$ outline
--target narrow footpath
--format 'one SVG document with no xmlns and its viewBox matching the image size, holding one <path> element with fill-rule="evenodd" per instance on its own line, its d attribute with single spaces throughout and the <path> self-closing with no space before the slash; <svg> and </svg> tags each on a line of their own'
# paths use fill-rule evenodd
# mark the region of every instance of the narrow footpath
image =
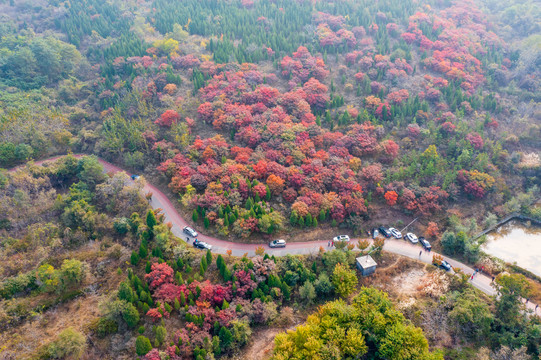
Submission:
<svg viewBox="0 0 541 360">
<path fill-rule="evenodd" d="M 274 249 L 269 247 L 267 243 L 257 244 L 240 243 L 227 241 L 202 234 L 196 229 L 199 233 L 198 240 L 212 245 L 212 252 L 226 254 L 229 249 L 235 257 L 245 255 L 254 256 L 257 247 L 263 246 L 267 254 L 276 256 L 317 254 L 322 246 L 326 250 L 333 250 L 328 245 L 330 239 L 304 242 L 289 242 L 285 248 Z M 174 235 L 186 242 L 193 243 L 193 238 L 189 238 L 182 230 L 188 224 L 180 215 L 167 196 L 161 192 L 158 188 L 147 182 L 143 188 L 144 193 L 153 193 L 149 203 L 154 209 L 161 208 L 165 218 L 165 222 L 172 222 L 171 230 Z M 405 240 L 391 239 L 386 239 L 383 250 L 417 260 L 428 264 L 432 264 L 432 256 L 439 253 L 424 251 L 421 246 L 412 244 Z M 477 273 L 469 282 L 478 289 L 491 296 L 497 295 L 497 291 L 492 285 L 492 278 L 481 273 Z M 474 272 L 474 269 L 454 259 L 442 255 L 445 260 L 450 263 L 453 268 L 458 268 L 463 272 L 471 276 Z M 130 173 L 98 157 L 99 162 L 103 165 L 105 172 L 110 173 L 125 172 L 130 175 Z M 49 161 L 54 161 L 63 156 L 58 156 L 48 159 L 37 161 L 33 164 L 40 165 Z M 526 307 L 535 312 L 536 304 L 527 301 Z M 351 244 L 356 244 L 359 238 L 351 239 Z M 17 167 L 9 170 L 11 172 L 21 167 Z M 74 157 L 82 157 L 82 154 L 78 154 Z M 537 309 L 537 313 L 541 314 L 541 309 Z"/>
</svg>

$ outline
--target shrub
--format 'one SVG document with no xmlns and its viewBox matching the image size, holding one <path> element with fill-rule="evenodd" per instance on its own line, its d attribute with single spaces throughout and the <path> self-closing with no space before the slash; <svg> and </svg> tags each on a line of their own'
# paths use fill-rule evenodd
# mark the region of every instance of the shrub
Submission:
<svg viewBox="0 0 541 360">
<path fill-rule="evenodd" d="M 222 349 L 226 349 L 229 348 L 233 340 L 233 336 L 230 330 L 225 327 L 222 327 L 219 332 L 220 343 L 222 347 Z"/>
<path fill-rule="evenodd" d="M 304 285 L 299 288 L 299 294 L 301 299 L 305 301 L 309 304 L 316 298 L 316 293 L 315 289 L 313 285 L 310 281 L 307 280 L 304 284 Z"/>
<path fill-rule="evenodd" d="M 126 234 L 129 230 L 129 219 L 128 219 L 124 217 L 116 219 L 115 220 L 113 225 L 115 230 L 118 234 L 122 235 Z"/>
<path fill-rule="evenodd" d="M 119 324 L 123 321 L 131 328 L 135 327 L 139 321 L 139 313 L 134 305 L 124 300 L 115 300 L 105 305 L 104 313 L 107 318 L 114 320 Z"/>
<path fill-rule="evenodd" d="M 344 297 L 348 297 L 354 291 L 357 284 L 357 277 L 354 271 L 350 269 L 346 266 L 340 263 L 335 266 L 332 277 L 332 281 L 337 293 Z"/>
<path fill-rule="evenodd" d="M 61 332 L 58 336 L 57 339 L 48 345 L 47 353 L 50 359 L 77 359 L 81 358 L 86 348 L 86 337 L 81 333 L 70 327 Z"/>
<path fill-rule="evenodd" d="M 152 346 L 150 340 L 144 336 L 143 337 L 142 335 L 137 337 L 136 342 L 136 352 L 138 356 L 143 356 L 145 355 L 152 350 Z"/>
<path fill-rule="evenodd" d="M 318 295 L 323 297 L 327 296 L 331 294 L 333 290 L 333 285 L 330 280 L 327 274 L 325 273 L 321 273 L 318 278 L 315 282 L 315 289 Z"/>
<path fill-rule="evenodd" d="M 165 340 L 167 335 L 167 331 L 165 327 L 163 326 L 156 326 L 154 333 L 155 331 L 156 340 L 159 345 L 163 344 Z"/>
<path fill-rule="evenodd" d="M 133 304 L 127 303 L 122 313 L 122 317 L 128 326 L 129 328 L 133 328 L 136 326 L 139 321 L 139 313 Z"/>
<path fill-rule="evenodd" d="M 101 317 L 103 318 L 98 319 L 93 328 L 93 330 L 99 338 L 104 338 L 109 335 L 112 334 L 116 333 L 118 330 L 118 326 L 115 320 Z"/>
<path fill-rule="evenodd" d="M 63 287 L 67 288 L 68 287 L 77 285 L 81 283 L 84 277 L 85 273 L 85 269 L 84 265 L 81 261 L 74 259 L 67 259 L 63 261 L 60 271 L 60 276 Z"/>
<path fill-rule="evenodd" d="M 125 300 L 128 302 L 133 303 L 135 299 L 135 295 L 133 289 L 124 281 L 120 283 L 118 293 L 118 298 L 121 300 Z"/>
</svg>

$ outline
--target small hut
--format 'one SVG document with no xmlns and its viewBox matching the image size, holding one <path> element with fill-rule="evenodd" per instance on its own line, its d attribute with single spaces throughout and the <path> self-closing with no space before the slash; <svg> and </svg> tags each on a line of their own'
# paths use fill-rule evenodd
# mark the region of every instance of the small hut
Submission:
<svg viewBox="0 0 541 360">
<path fill-rule="evenodd" d="M 374 260 L 370 255 L 367 255 L 356 258 L 356 265 L 360 272 L 361 272 L 362 276 L 368 276 L 375 272 L 377 265 L 377 264 Z"/>
</svg>

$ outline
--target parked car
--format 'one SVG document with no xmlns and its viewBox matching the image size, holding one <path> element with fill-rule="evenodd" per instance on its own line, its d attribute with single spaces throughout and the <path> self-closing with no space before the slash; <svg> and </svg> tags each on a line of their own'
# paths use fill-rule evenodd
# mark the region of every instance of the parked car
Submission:
<svg viewBox="0 0 541 360">
<path fill-rule="evenodd" d="M 402 237 L 402 236 L 401 232 L 394 228 L 389 228 L 389 233 L 390 231 L 391 235 L 397 239 L 401 239 Z"/>
<path fill-rule="evenodd" d="M 450 271 L 452 268 L 452 266 L 446 261 L 444 259 L 440 265 L 440 268 L 445 269 L 443 270 Z"/>
<path fill-rule="evenodd" d="M 183 232 L 188 235 L 192 237 L 197 237 L 198 235 L 198 234 L 193 228 L 186 226 L 183 228 Z"/>
<path fill-rule="evenodd" d="M 348 242 L 350 239 L 348 235 L 340 235 L 333 238 L 334 243 L 335 242 L 344 241 Z"/>
<path fill-rule="evenodd" d="M 382 235 L 387 238 L 390 238 L 391 237 L 391 233 L 390 233 L 389 229 L 386 228 L 382 226 L 378 228 L 380 229 L 379 230 Z"/>
<path fill-rule="evenodd" d="M 132 176 L 131 174 L 131 179 L 134 180 L 136 180 L 140 178 L 140 176 L 135 174 L 133 174 Z"/>
<path fill-rule="evenodd" d="M 286 241 L 282 239 L 277 239 L 279 240 L 274 240 L 269 243 L 269 247 L 273 248 L 286 247 Z"/>
<path fill-rule="evenodd" d="M 205 242 L 201 241 L 200 241 L 196 239 L 193 244 L 194 247 L 197 248 L 205 250 L 211 250 L 212 248 L 213 247 Z"/>
<path fill-rule="evenodd" d="M 410 241 L 411 243 L 415 244 L 419 241 L 416 235 L 412 233 L 407 233 L 405 237 L 405 239 Z"/>
<path fill-rule="evenodd" d="M 424 237 L 420 237 L 419 240 L 420 244 L 427 250 L 431 250 L 431 246 L 428 240 L 427 241 Z"/>
</svg>

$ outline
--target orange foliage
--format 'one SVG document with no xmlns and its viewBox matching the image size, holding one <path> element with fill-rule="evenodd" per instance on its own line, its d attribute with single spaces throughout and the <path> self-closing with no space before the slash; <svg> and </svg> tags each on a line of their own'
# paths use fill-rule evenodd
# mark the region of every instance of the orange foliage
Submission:
<svg viewBox="0 0 541 360">
<path fill-rule="evenodd" d="M 268 185 L 271 192 L 276 195 L 282 192 L 284 187 L 284 180 L 278 176 L 271 174 L 267 179 L 267 185 Z"/>
<path fill-rule="evenodd" d="M 434 238 L 439 236 L 439 228 L 436 222 L 429 222 L 426 230 L 425 233 L 427 237 L 434 237 Z"/>
<path fill-rule="evenodd" d="M 398 198 L 398 194 L 394 191 L 388 191 L 384 196 L 389 206 L 394 206 L 396 203 Z"/>
</svg>

